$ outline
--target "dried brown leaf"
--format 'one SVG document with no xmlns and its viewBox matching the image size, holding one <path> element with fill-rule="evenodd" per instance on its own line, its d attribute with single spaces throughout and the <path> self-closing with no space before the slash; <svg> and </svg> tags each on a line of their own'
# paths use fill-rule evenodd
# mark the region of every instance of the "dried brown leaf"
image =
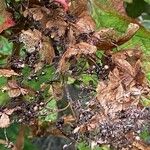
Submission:
<svg viewBox="0 0 150 150">
<path fill-rule="evenodd" d="M 116 44 L 120 45 L 130 40 L 135 34 L 139 29 L 139 25 L 138 24 L 130 23 L 128 26 L 127 30 L 126 30 L 125 34 L 122 35 L 118 40 Z"/>
<path fill-rule="evenodd" d="M 121 59 L 114 57 L 114 60 L 113 58 L 115 65 L 116 63 L 116 67 L 117 65 L 120 69 L 121 67 L 121 70 L 126 70 L 123 72 L 127 72 L 127 73 L 132 75 L 133 77 L 134 75 L 134 69 L 131 65 L 127 60 Z"/>
<path fill-rule="evenodd" d="M 75 121 L 75 119 L 72 115 L 69 115 L 64 117 L 63 116 L 64 124 L 70 124 Z"/>
<path fill-rule="evenodd" d="M 17 108 L 9 109 L 6 108 L 6 110 L 5 108 L 3 112 L 8 115 L 11 115 L 15 110 L 16 112 Z"/>
<path fill-rule="evenodd" d="M 137 52 L 133 53 L 134 51 L 135 50 L 131 50 L 127 51 L 124 51 L 118 52 L 112 55 L 112 59 L 115 66 L 115 67 L 109 74 L 109 79 L 106 81 L 100 81 L 97 87 L 97 99 L 104 109 L 105 110 L 105 114 L 111 114 L 111 118 L 115 117 L 115 113 L 130 107 L 131 106 L 137 106 L 142 95 L 142 88 L 145 88 L 146 84 L 144 84 L 145 82 L 145 76 L 142 70 L 140 59 L 141 57 L 141 53 Z"/>
<path fill-rule="evenodd" d="M 19 86 L 15 80 L 11 80 L 9 81 L 8 82 L 8 87 L 11 89 L 19 88 Z"/>
<path fill-rule="evenodd" d="M 87 43 L 83 42 L 80 43 L 75 45 L 74 45 L 71 47 L 67 49 L 67 50 L 63 55 L 60 61 L 59 60 L 58 70 L 59 72 L 64 73 L 67 69 L 66 62 L 67 64 L 68 59 L 72 57 L 72 56 L 76 56 L 76 58 L 78 58 L 82 55 L 91 55 L 95 53 L 96 53 L 97 49 L 96 47 Z"/>
<path fill-rule="evenodd" d="M 127 16 L 124 5 L 124 0 L 111 0 L 110 2 L 112 3 L 112 7 L 114 7 L 114 8 L 118 13 L 119 11 L 119 14 Z"/>
<path fill-rule="evenodd" d="M 146 79 L 145 74 L 143 71 L 141 66 L 142 66 L 141 62 L 139 59 L 135 64 L 134 68 L 134 72 L 135 78 L 137 84 L 141 85 L 146 83 Z"/>
<path fill-rule="evenodd" d="M 51 38 L 54 38 L 63 36 L 65 33 L 68 25 L 67 24 L 62 18 L 58 18 L 57 20 L 49 20 L 46 24 L 46 29 L 50 29 L 49 30 L 53 28 L 57 29 L 55 30 L 57 31 L 51 32 Z"/>
<path fill-rule="evenodd" d="M 44 37 L 42 43 L 41 44 L 42 46 L 39 52 L 40 52 L 41 57 L 41 61 L 45 61 L 47 64 L 51 64 L 53 60 L 53 59 L 55 56 L 54 48 L 53 47 L 50 40 L 46 37 Z"/>
<path fill-rule="evenodd" d="M 2 89 L 7 91 L 9 96 L 12 97 L 17 97 L 21 95 L 21 94 L 24 95 L 28 94 L 29 91 L 26 89 L 20 87 L 15 80 L 11 80 L 10 82 L 9 80 L 7 86 L 3 87 L 4 88 Z"/>
<path fill-rule="evenodd" d="M 150 150 L 150 146 L 145 144 L 141 141 L 134 141 L 133 144 L 133 150 Z"/>
<path fill-rule="evenodd" d="M 0 118 L 0 128 L 7 128 L 10 124 L 10 119 L 8 115 L 4 113 L 3 112 Z"/>
<path fill-rule="evenodd" d="M 96 26 L 95 22 L 91 16 L 87 11 L 85 11 L 81 13 L 78 20 L 75 24 L 76 25 L 74 25 L 77 30 L 75 30 L 75 33 L 78 34 L 85 33 L 89 33 L 93 32 L 96 28 Z"/>
<path fill-rule="evenodd" d="M 63 87 L 62 83 L 58 82 L 54 82 L 52 85 L 52 91 L 49 92 L 52 93 L 53 97 L 57 100 L 61 100 L 63 97 Z"/>
<path fill-rule="evenodd" d="M 4 69 L 0 69 L 0 76 L 9 77 L 14 76 L 18 76 L 20 75 L 13 70 Z"/>
<path fill-rule="evenodd" d="M 111 28 L 102 29 L 94 33 L 92 37 L 93 44 L 97 46 L 99 49 L 106 50 L 111 50 L 111 49 L 120 45 L 126 42 L 131 39 L 138 30 L 139 28 L 140 27 L 136 24 L 131 23 L 128 27 L 126 32 L 123 35 L 119 36 L 116 31 Z"/>
<path fill-rule="evenodd" d="M 8 93 L 9 97 L 14 98 L 12 97 L 17 97 L 22 94 L 21 93 L 21 92 L 19 88 L 18 89 L 16 88 L 17 89 L 12 89 L 8 90 Z"/>
<path fill-rule="evenodd" d="M 34 17 L 32 18 L 36 21 L 40 21 L 39 20 L 43 19 L 44 15 L 48 14 L 49 13 L 50 13 L 49 9 L 48 9 L 45 7 L 40 7 L 36 6 L 35 8 L 26 9 L 23 13 L 24 17 L 30 16 L 28 17 Z"/>
</svg>

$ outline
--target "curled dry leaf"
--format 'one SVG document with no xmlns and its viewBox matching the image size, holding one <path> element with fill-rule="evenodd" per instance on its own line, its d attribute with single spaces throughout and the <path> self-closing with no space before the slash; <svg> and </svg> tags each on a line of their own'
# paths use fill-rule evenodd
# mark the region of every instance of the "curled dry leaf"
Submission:
<svg viewBox="0 0 150 150">
<path fill-rule="evenodd" d="M 6 107 L 6 110 L 5 108 L 3 112 L 8 115 L 11 115 L 14 111 L 18 110 L 18 108 L 8 109 Z"/>
<path fill-rule="evenodd" d="M 15 88 L 17 89 L 12 89 L 8 90 L 8 93 L 9 97 L 13 98 L 14 97 L 18 97 L 21 93 L 20 89 Z"/>
<path fill-rule="evenodd" d="M 63 19 L 59 18 L 59 19 L 56 20 L 56 19 L 49 20 L 46 24 L 46 29 L 53 30 L 51 29 L 56 29 L 56 31 L 52 32 L 51 31 L 51 36 L 52 38 L 64 36 L 68 25 L 67 24 Z"/>
<path fill-rule="evenodd" d="M 47 15 L 52 13 L 51 12 L 51 11 L 45 7 L 42 7 L 37 5 L 33 8 L 30 8 L 25 10 L 23 13 L 24 17 L 27 17 L 32 18 L 36 21 L 40 21 L 44 20 L 44 17 L 47 18 Z"/>
<path fill-rule="evenodd" d="M 78 35 L 82 33 L 89 33 L 93 32 L 96 28 L 96 26 L 95 22 L 91 16 L 92 15 L 89 15 L 88 11 L 83 11 L 79 16 L 79 18 L 76 22 L 74 26 L 75 28 L 75 34 Z"/>
<path fill-rule="evenodd" d="M 16 111 L 20 109 L 21 108 L 17 107 L 12 109 L 7 109 L 7 108 L 3 110 L 3 113 L 0 113 L 0 117 L 1 115 L 0 120 L 0 128 L 7 128 L 10 124 L 10 120 L 9 116 L 11 115 Z"/>
<path fill-rule="evenodd" d="M 4 113 L 2 113 L 0 119 L 0 128 L 7 128 L 10 124 L 10 119 L 8 115 Z"/>
<path fill-rule="evenodd" d="M 117 35 L 115 30 L 111 28 L 104 28 L 106 29 L 102 29 L 95 32 L 92 37 L 93 39 L 93 44 L 95 45 L 100 49 L 108 50 L 112 47 L 114 47 L 118 37 L 118 35 Z"/>
<path fill-rule="evenodd" d="M 4 88 L 2 89 L 7 91 L 9 96 L 12 97 L 17 97 L 21 95 L 21 94 L 24 95 L 28 94 L 29 91 L 26 89 L 20 87 L 16 82 L 17 81 L 11 80 L 13 81 L 8 81 L 8 82 L 7 86 L 3 87 Z"/>
<path fill-rule="evenodd" d="M 131 23 L 128 27 L 126 33 L 119 37 L 115 30 L 111 29 L 113 28 L 107 29 L 102 29 L 94 33 L 92 37 L 93 44 L 97 46 L 99 48 L 105 50 L 109 50 L 122 44 L 126 42 L 132 38 L 138 30 L 139 28 L 140 27 L 136 24 Z"/>
<path fill-rule="evenodd" d="M 113 56 L 114 60 L 113 58 L 115 64 L 120 68 L 122 69 L 120 70 L 124 70 L 133 76 L 134 76 L 134 70 L 132 66 L 131 65 L 127 60 L 114 57 Z"/>
<path fill-rule="evenodd" d="M 130 23 L 128 26 L 127 31 L 124 33 L 126 34 L 124 34 L 118 39 L 117 44 L 120 45 L 130 40 L 135 34 L 139 29 L 139 25 L 138 24 Z"/>
<path fill-rule="evenodd" d="M 9 77 L 14 76 L 18 76 L 20 75 L 13 70 L 5 69 L 0 69 L 0 76 Z"/>
<path fill-rule="evenodd" d="M 53 47 L 50 40 L 48 39 L 50 38 L 44 37 L 43 38 L 41 45 L 42 45 L 40 51 L 39 50 L 41 57 L 41 61 L 45 61 L 46 63 L 51 64 L 53 60 L 53 59 L 55 56 L 54 48 Z"/>
<path fill-rule="evenodd" d="M 78 58 L 82 55 L 91 55 L 95 53 L 96 53 L 97 49 L 96 46 L 94 46 L 84 42 L 81 42 L 81 43 L 74 45 L 71 47 L 67 49 L 67 50 L 63 55 L 59 62 L 58 69 L 59 72 L 64 73 L 67 69 L 67 68 L 66 64 L 70 57 L 71 58 L 72 56 L 76 56 L 74 57 Z"/>
</svg>

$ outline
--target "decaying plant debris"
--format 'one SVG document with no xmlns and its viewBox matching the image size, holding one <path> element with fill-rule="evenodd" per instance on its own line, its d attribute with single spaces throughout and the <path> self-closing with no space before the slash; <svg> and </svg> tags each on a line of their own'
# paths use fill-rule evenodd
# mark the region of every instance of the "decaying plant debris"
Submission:
<svg viewBox="0 0 150 150">
<path fill-rule="evenodd" d="M 14 120 L 11 116 L 16 115 L 19 117 L 18 122 L 25 124 L 28 122 L 29 125 L 33 126 L 33 136 L 41 136 L 56 133 L 68 137 L 74 140 L 78 141 L 82 138 L 89 142 L 93 141 L 99 145 L 107 144 L 116 149 L 136 149 L 145 150 L 142 145 L 146 145 L 140 139 L 139 134 L 146 125 L 149 129 L 150 119 L 150 109 L 143 106 L 141 102 L 142 98 L 149 98 L 149 93 L 150 89 L 141 65 L 142 52 L 140 48 L 130 49 L 123 49 L 118 52 L 114 52 L 113 49 L 116 48 L 131 39 L 139 28 L 137 24 L 130 23 L 125 33 L 121 35 L 111 28 L 100 29 L 96 29 L 96 25 L 89 13 L 86 6 L 87 1 L 80 1 L 79 5 L 75 4 L 63 7 L 59 2 L 46 2 L 42 1 L 35 5 L 29 3 L 29 5 L 24 4 L 22 7 L 23 10 L 22 15 L 24 22 L 19 31 L 14 30 L 18 36 L 16 43 L 24 45 L 25 53 L 26 57 L 22 58 L 19 56 L 17 47 L 14 51 L 6 68 L 0 69 L 0 75 L 8 78 L 8 85 L 2 87 L 2 90 L 7 92 L 12 101 L 2 108 L 0 120 L 1 125 L 0 126 L 2 128 L 8 127 L 11 123 L 10 119 Z M 72 114 L 61 118 L 62 122 L 58 119 L 56 124 L 50 123 L 47 125 L 52 126 L 52 133 L 49 128 L 46 130 L 42 129 L 42 125 L 37 123 L 37 117 L 41 114 L 41 110 L 47 106 L 41 93 L 49 84 L 52 84 L 52 92 L 58 103 L 60 102 L 63 96 L 63 92 L 67 87 L 66 83 L 62 84 L 60 81 L 62 76 L 66 78 L 72 76 L 76 78 L 77 73 L 73 69 L 78 66 L 78 61 L 83 58 L 87 60 L 90 69 L 93 67 L 93 73 L 96 73 L 99 79 L 95 94 L 85 105 L 82 105 L 82 100 L 74 99 L 70 98 L 70 93 L 66 89 L 67 97 L 69 102 L 67 107 L 71 108 Z M 14 77 L 22 78 L 21 69 L 27 66 L 33 70 L 28 76 L 29 81 L 36 78 L 36 73 L 42 69 L 46 65 L 52 65 L 55 67 L 58 80 L 56 83 L 44 83 L 40 88 L 41 91 L 36 91 L 29 87 L 27 87 L 21 82 Z M 100 50 L 104 52 L 104 54 L 101 59 L 102 61 L 102 66 L 97 63 L 98 59 L 95 53 Z M 35 97 L 35 101 L 31 103 L 27 102 L 22 98 L 27 95 L 31 95 Z M 70 131 L 65 132 L 65 126 L 69 126 Z M 8 115 L 7 111 L 12 111 Z M 54 111 L 60 111 L 59 109 Z"/>
</svg>

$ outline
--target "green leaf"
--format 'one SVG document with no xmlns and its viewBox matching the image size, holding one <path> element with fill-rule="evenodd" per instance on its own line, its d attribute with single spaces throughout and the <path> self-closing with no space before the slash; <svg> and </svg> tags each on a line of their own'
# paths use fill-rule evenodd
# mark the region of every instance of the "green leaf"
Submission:
<svg viewBox="0 0 150 150">
<path fill-rule="evenodd" d="M 12 124 L 11 126 L 6 129 L 6 133 L 9 141 L 15 143 L 17 136 L 18 136 L 19 126 L 18 124 Z M 24 149 L 22 150 L 37 150 L 37 147 L 32 143 L 31 139 L 28 138 L 29 134 L 27 131 L 26 129 L 26 131 L 24 145 Z M 0 129 L 0 139 L 6 140 L 5 137 L 4 133 L 4 129 Z M 1 145 L 0 143 L 0 150 L 10 150 L 10 148 L 6 148 L 6 147 L 5 145 Z"/>
<path fill-rule="evenodd" d="M 39 116 L 39 119 L 43 122 L 55 122 L 57 119 L 58 112 L 57 111 L 57 103 L 55 99 L 51 99 L 50 102 L 48 102 L 47 106 L 45 106 L 47 107 L 42 110 L 41 111 L 42 114 L 46 114 L 45 113 L 48 115 L 44 116 Z"/>
<path fill-rule="evenodd" d="M 55 71 L 54 67 L 50 66 L 46 66 L 38 72 L 35 74 L 38 76 L 30 80 L 28 78 L 31 72 L 31 69 L 28 67 L 24 68 L 22 74 L 23 72 L 23 76 L 26 78 L 23 80 L 23 82 L 25 85 L 30 87 L 35 90 L 40 90 L 40 88 L 41 84 L 46 83 L 48 81 L 52 80 L 54 76 L 55 72 Z"/>
<path fill-rule="evenodd" d="M 150 107 L 150 99 L 143 97 L 141 101 L 142 105 L 145 107 Z"/>
<path fill-rule="evenodd" d="M 7 93 L 8 92 L 4 92 L 0 91 L 0 106 L 5 105 L 10 99 L 10 98 Z"/>
<path fill-rule="evenodd" d="M 13 47 L 13 43 L 8 41 L 8 39 L 4 38 L 6 37 L 0 36 L 0 53 L 4 55 L 11 55 L 12 53 Z"/>
<path fill-rule="evenodd" d="M 140 136 L 145 142 L 149 142 L 150 140 L 150 135 L 149 130 L 146 126 L 140 134 Z"/>
<path fill-rule="evenodd" d="M 77 148 L 80 150 L 91 150 L 90 146 L 87 146 L 89 145 L 85 142 L 82 142 L 77 144 Z M 107 146 L 103 146 L 99 147 L 100 146 L 95 146 L 93 150 L 109 150 L 111 149 Z"/>
<path fill-rule="evenodd" d="M 79 150 L 91 150 L 89 146 L 84 142 L 80 142 L 82 143 L 78 143 L 77 146 Z"/>
<path fill-rule="evenodd" d="M 7 84 L 7 78 L 5 77 L 0 77 L 0 87 L 1 87 Z"/>
<path fill-rule="evenodd" d="M 124 0 L 124 2 L 131 3 L 134 1 L 132 0 Z"/>
<path fill-rule="evenodd" d="M 150 4 L 150 0 L 143 0 L 146 2 L 149 4 Z"/>
<path fill-rule="evenodd" d="M 146 10 L 146 7 L 147 3 L 143 0 L 138 1 L 140 0 L 133 0 L 133 2 L 131 3 L 126 3 L 126 11 L 129 16 L 135 18 L 139 16 Z"/>
<path fill-rule="evenodd" d="M 50 112 L 49 110 L 49 112 L 45 119 L 45 121 L 52 121 L 52 122 L 57 120 L 57 114 L 58 114 L 56 110 L 57 110 L 57 105 L 56 100 L 52 99 L 48 104 L 47 107 L 53 111 L 55 112 Z"/>
<path fill-rule="evenodd" d="M 72 77 L 68 77 L 67 85 L 68 84 L 73 84 L 74 83 L 76 79 Z"/>
<path fill-rule="evenodd" d="M 91 81 L 95 86 L 97 83 L 97 76 L 96 75 L 82 74 L 80 79 L 85 85 L 89 85 Z"/>
<path fill-rule="evenodd" d="M 5 20 L 3 16 L 0 16 L 0 25 L 2 25 L 3 24 Z"/>
</svg>

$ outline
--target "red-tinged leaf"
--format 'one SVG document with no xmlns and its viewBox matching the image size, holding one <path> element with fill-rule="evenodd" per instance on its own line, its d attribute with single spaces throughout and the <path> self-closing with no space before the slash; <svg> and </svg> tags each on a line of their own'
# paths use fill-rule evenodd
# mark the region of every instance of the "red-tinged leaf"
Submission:
<svg viewBox="0 0 150 150">
<path fill-rule="evenodd" d="M 2 24 L 0 24 L 0 33 L 9 28 L 15 25 L 15 23 L 12 18 L 11 18 L 9 13 L 6 13 L 4 17 L 4 20 Z"/>
<path fill-rule="evenodd" d="M 65 1 L 67 0 L 54 0 L 54 1 L 59 3 L 63 6 L 65 11 L 67 11 L 69 7 L 67 2 Z"/>
<path fill-rule="evenodd" d="M 125 0 L 111 0 L 110 3 L 111 1 L 112 5 L 116 11 L 122 15 L 126 15 L 125 16 L 127 15 L 125 10 L 124 1 Z"/>
</svg>

